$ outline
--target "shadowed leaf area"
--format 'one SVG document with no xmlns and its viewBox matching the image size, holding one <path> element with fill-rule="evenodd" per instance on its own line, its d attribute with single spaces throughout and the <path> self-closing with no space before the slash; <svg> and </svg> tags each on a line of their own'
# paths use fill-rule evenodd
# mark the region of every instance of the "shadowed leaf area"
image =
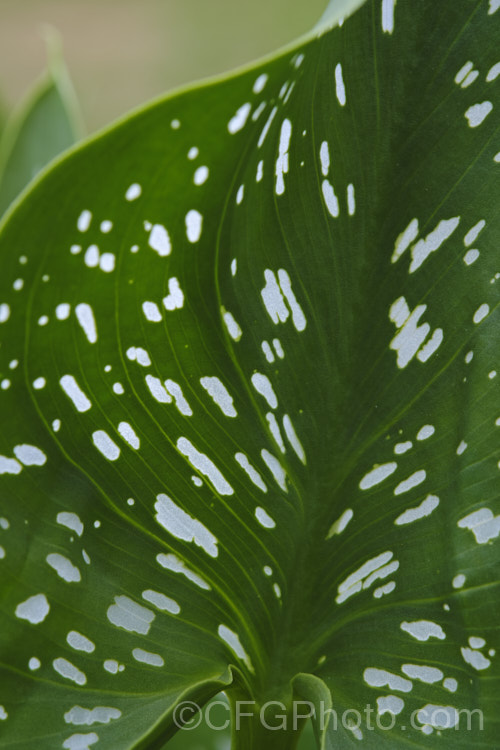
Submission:
<svg viewBox="0 0 500 750">
<path fill-rule="evenodd" d="M 234 748 L 293 748 L 299 732 L 264 730 L 257 711 L 269 700 L 281 702 L 291 720 L 294 700 L 310 701 L 316 709 L 315 733 L 323 748 L 494 748 L 498 746 L 499 654 L 500 455 L 498 197 L 498 1 L 494 0 L 369 0 L 349 18 L 250 69 L 153 104 L 77 149 L 43 177 L 4 222 L 0 238 L 0 404 L 2 419 L 0 438 L 0 745 L 7 750 L 159 748 L 175 731 L 181 701 L 204 703 L 224 689 L 231 701 L 254 701 L 256 716 L 232 734 Z"/>
</svg>

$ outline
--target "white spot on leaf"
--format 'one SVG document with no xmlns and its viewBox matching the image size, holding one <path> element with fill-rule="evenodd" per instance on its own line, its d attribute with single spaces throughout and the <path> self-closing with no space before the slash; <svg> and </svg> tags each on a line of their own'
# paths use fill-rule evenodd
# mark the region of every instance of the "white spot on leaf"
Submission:
<svg viewBox="0 0 500 750">
<path fill-rule="evenodd" d="M 277 195 L 283 195 L 285 191 L 284 175 L 288 173 L 289 169 L 289 150 L 292 132 L 292 125 L 289 119 L 285 119 L 282 124 L 280 135 L 279 151 L 276 163 L 276 186 L 275 190 Z"/>
<path fill-rule="evenodd" d="M 155 302 L 145 301 L 142 305 L 143 312 L 147 320 L 151 322 L 161 322 L 162 316 L 158 306 Z"/>
<path fill-rule="evenodd" d="M 284 469 L 276 457 L 264 448 L 261 452 L 261 457 L 271 472 L 275 480 L 282 490 L 287 492 L 286 479 L 286 474 Z"/>
<path fill-rule="evenodd" d="M 483 101 L 482 103 L 478 103 L 469 107 L 465 113 L 470 128 L 475 128 L 481 125 L 493 109 L 493 104 L 489 101 Z"/>
<path fill-rule="evenodd" d="M 88 653 L 93 653 L 95 650 L 95 644 L 89 639 L 87 637 L 76 631 L 70 631 L 67 635 L 66 640 L 69 645 L 76 650 L 82 651 Z"/>
<path fill-rule="evenodd" d="M 235 115 L 231 119 L 228 124 L 228 130 L 230 134 L 234 134 L 242 130 L 245 126 L 251 111 L 251 103 L 246 103 L 237 110 Z"/>
<path fill-rule="evenodd" d="M 177 538 L 189 542 L 193 542 L 200 547 L 210 556 L 214 558 L 218 556 L 217 539 L 202 523 L 192 517 L 177 505 L 166 494 L 159 494 L 155 503 L 156 521 L 170 533 Z"/>
<path fill-rule="evenodd" d="M 186 234 L 189 242 L 193 244 L 198 242 L 202 233 L 203 217 L 199 211 L 192 209 L 187 214 L 185 218 L 186 230 Z"/>
<path fill-rule="evenodd" d="M 329 145 L 327 141 L 323 141 L 320 148 L 320 154 L 321 170 L 324 177 L 328 177 L 330 166 L 330 158 Z"/>
<path fill-rule="evenodd" d="M 352 509 L 349 508 L 334 522 L 330 528 L 328 533 L 326 539 L 328 539 L 335 535 L 340 534 L 344 531 L 347 526 L 352 519 L 354 514 Z"/>
<path fill-rule="evenodd" d="M 494 81 L 500 74 L 500 62 L 498 62 L 492 66 L 488 72 L 487 77 L 486 75 L 486 80 L 488 83 Z"/>
<path fill-rule="evenodd" d="M 181 414 L 185 416 L 192 416 L 193 412 L 183 393 L 181 386 L 170 378 L 165 381 L 165 387 L 167 391 L 173 399 L 176 407 Z"/>
<path fill-rule="evenodd" d="M 266 414 L 266 419 L 268 423 L 270 431 L 279 449 L 282 453 L 286 452 L 285 446 L 283 440 L 279 426 L 275 416 L 271 411 Z"/>
<path fill-rule="evenodd" d="M 173 572 L 181 574 L 185 576 L 189 580 L 200 588 L 207 590 L 211 589 L 210 585 L 200 576 L 186 566 L 184 562 L 177 557 L 176 555 L 160 553 L 156 558 L 157 562 L 164 568 Z"/>
<path fill-rule="evenodd" d="M 433 425 L 424 425 L 419 431 L 416 437 L 417 441 L 422 441 L 427 439 L 435 433 L 435 429 Z"/>
<path fill-rule="evenodd" d="M 37 594 L 18 604 L 15 611 L 16 617 L 26 620 L 32 624 L 38 624 L 44 621 L 50 610 L 50 606 L 45 595 L 46 594 Z"/>
<path fill-rule="evenodd" d="M 94 314 L 91 306 L 86 303 L 79 303 L 74 310 L 79 324 L 84 332 L 87 339 L 91 344 L 96 343 L 98 337 L 96 324 Z"/>
<path fill-rule="evenodd" d="M 402 622 L 400 626 L 402 630 L 408 633 L 417 640 L 422 641 L 426 641 L 431 637 L 439 639 L 445 639 L 445 634 L 441 626 L 434 622 L 426 620 L 418 620 L 420 621 L 406 622 L 407 621 Z"/>
<path fill-rule="evenodd" d="M 303 464 L 306 464 L 306 458 L 304 449 L 297 435 L 290 417 L 286 413 L 283 418 L 283 424 L 286 436 L 290 444 L 298 457 Z"/>
<path fill-rule="evenodd" d="M 64 556 L 58 553 L 52 553 L 46 556 L 46 561 L 50 567 L 52 567 L 60 578 L 69 583 L 76 583 L 81 581 L 81 574 L 78 568 L 72 564 L 70 560 Z"/>
<path fill-rule="evenodd" d="M 479 250 L 475 249 L 471 249 L 465 254 L 463 259 L 465 264 L 470 266 L 471 265 L 479 258 L 480 254 Z"/>
<path fill-rule="evenodd" d="M 254 671 L 250 658 L 242 645 L 238 635 L 226 626 L 221 624 L 218 629 L 218 635 L 229 647 L 237 657 L 243 661 L 249 670 L 253 673 Z"/>
<path fill-rule="evenodd" d="M 385 713 L 390 713 L 393 715 L 399 715 L 403 709 L 405 704 L 403 700 L 396 696 L 390 695 L 377 698 L 377 714 L 382 715 Z"/>
<path fill-rule="evenodd" d="M 422 347 L 417 353 L 417 357 L 420 361 L 425 363 L 437 350 L 441 344 L 444 337 L 442 329 L 438 328 L 433 333 L 430 339 L 428 339 Z"/>
<path fill-rule="evenodd" d="M 446 678 L 443 682 L 443 687 L 451 692 L 456 692 L 458 685 L 457 680 L 453 678 Z"/>
<path fill-rule="evenodd" d="M 403 494 L 407 492 L 413 488 L 421 484 L 426 478 L 426 474 L 425 470 L 419 470 L 415 472 L 405 480 L 398 484 L 394 490 L 394 495 L 398 495 Z"/>
<path fill-rule="evenodd" d="M 454 80 L 457 85 L 460 85 L 464 81 L 468 74 L 472 71 L 473 67 L 473 61 L 468 61 L 463 65 L 457 73 Z"/>
<path fill-rule="evenodd" d="M 392 34 L 394 30 L 394 20 L 395 8 L 397 0 L 382 0 L 382 29 L 384 33 Z"/>
<path fill-rule="evenodd" d="M 394 453 L 397 455 L 401 455 L 405 453 L 413 447 L 413 443 L 410 441 L 404 441 L 406 442 L 397 443 L 394 447 Z"/>
<path fill-rule="evenodd" d="M 433 704 L 427 704 L 418 711 L 417 716 L 418 721 L 425 726 L 433 727 L 439 730 L 449 729 L 455 727 L 459 721 L 459 714 L 456 708 L 452 706 L 444 706 Z"/>
<path fill-rule="evenodd" d="M 268 80 L 268 75 L 264 73 L 259 76 L 256 80 L 253 86 L 253 93 L 258 94 L 262 92 L 266 85 Z"/>
<path fill-rule="evenodd" d="M 161 257 L 165 257 L 170 255 L 172 248 L 171 241 L 168 232 L 164 226 L 159 224 L 154 224 L 151 229 L 148 241 L 149 246 Z"/>
<path fill-rule="evenodd" d="M 397 468 L 397 462 L 389 462 L 384 464 L 376 466 L 363 477 L 359 484 L 360 489 L 367 490 L 376 485 L 379 484 L 395 472 Z"/>
<path fill-rule="evenodd" d="M 273 121 L 277 113 L 278 109 L 277 107 L 274 107 L 270 114 L 268 119 L 265 124 L 258 141 L 257 147 L 260 149 L 263 144 L 269 131 Z"/>
<path fill-rule="evenodd" d="M 276 523 L 268 513 L 261 507 L 257 507 L 255 510 L 255 516 L 257 520 L 264 528 L 268 529 L 272 529 L 276 527 Z"/>
<path fill-rule="evenodd" d="M 410 692 L 413 686 L 412 682 L 388 671 L 376 668 L 366 668 L 363 674 L 363 677 L 366 683 L 371 687 L 388 687 L 392 690 L 397 690 L 403 692 Z"/>
<path fill-rule="evenodd" d="M 74 734 L 65 740 L 62 745 L 65 750 L 89 750 L 90 746 L 98 742 L 99 738 L 95 732 L 84 734 Z"/>
<path fill-rule="evenodd" d="M 393 572 L 394 568 L 387 570 L 379 575 L 383 568 L 393 557 L 392 551 L 386 551 L 369 560 L 362 565 L 341 582 L 338 587 L 338 594 L 335 601 L 338 605 L 342 603 L 353 595 L 360 592 L 363 588 L 367 588 L 378 578 L 383 577 Z M 400 567 L 398 562 L 397 567 Z"/>
<path fill-rule="evenodd" d="M 146 350 L 140 347 L 129 347 L 126 352 L 127 358 L 131 361 L 136 361 L 140 365 L 144 367 L 149 367 L 151 364 L 151 360 Z"/>
<path fill-rule="evenodd" d="M 1 303 L 0 306 L 0 323 L 4 323 L 7 322 L 10 316 L 10 306 L 6 303 Z"/>
<path fill-rule="evenodd" d="M 20 473 L 23 467 L 17 460 L 0 455 L 0 475 L 5 474 L 11 474 L 15 475 Z"/>
<path fill-rule="evenodd" d="M 278 405 L 278 400 L 273 388 L 270 380 L 266 375 L 259 373 L 254 373 L 251 377 L 251 381 L 254 388 L 266 401 L 272 409 L 276 409 Z"/>
<path fill-rule="evenodd" d="M 347 198 L 348 212 L 349 216 L 354 216 L 356 210 L 355 191 L 354 185 L 351 182 L 347 187 Z"/>
<path fill-rule="evenodd" d="M 120 449 L 105 431 L 101 430 L 97 430 L 92 433 L 93 442 L 96 448 L 100 451 L 102 455 L 110 461 L 116 461 L 120 455 Z"/>
<path fill-rule="evenodd" d="M 267 492 L 267 487 L 262 478 L 260 474 L 250 463 L 246 455 L 242 453 L 236 453 L 235 458 L 236 460 L 249 477 L 253 483 L 257 487 L 264 492 Z"/>
<path fill-rule="evenodd" d="M 98 246 L 92 243 L 87 249 L 84 256 L 84 262 L 86 266 L 90 268 L 94 268 L 99 265 L 99 261 L 100 255 Z"/>
<path fill-rule="evenodd" d="M 339 103 L 343 108 L 346 103 L 346 93 L 345 86 L 343 78 L 343 72 L 341 63 L 337 63 L 335 70 L 336 94 Z"/>
<path fill-rule="evenodd" d="M 42 466 L 47 462 L 47 457 L 43 451 L 35 446 L 27 444 L 22 444 L 14 447 L 13 451 L 17 459 L 25 466 Z"/>
<path fill-rule="evenodd" d="M 68 303 L 61 303 L 56 306 L 55 312 L 57 320 L 62 321 L 68 319 L 71 311 L 71 305 Z"/>
<path fill-rule="evenodd" d="M 89 229 L 92 218 L 92 213 L 88 210 L 84 210 L 78 218 L 77 223 L 77 227 L 80 232 L 85 232 Z"/>
<path fill-rule="evenodd" d="M 457 228 L 460 222 L 460 217 L 455 217 L 448 220 L 442 220 L 433 231 L 428 234 L 426 238 L 418 241 L 412 248 L 412 261 L 408 272 L 412 273 L 420 267 L 429 256 L 432 253 L 439 249 L 444 242 L 450 237 Z"/>
<path fill-rule="evenodd" d="M 480 233 L 482 231 L 486 224 L 485 220 L 481 220 L 475 225 L 469 231 L 464 238 L 464 245 L 467 247 L 471 245 L 476 240 Z"/>
<path fill-rule="evenodd" d="M 488 508 L 484 507 L 460 519 L 457 524 L 459 528 L 469 529 L 473 533 L 478 544 L 485 544 L 496 538 L 500 535 L 500 515 L 494 516 L 493 512 Z"/>
<path fill-rule="evenodd" d="M 193 181 L 195 185 L 198 186 L 205 184 L 209 177 L 209 168 L 206 166 L 201 166 L 195 170 Z"/>
<path fill-rule="evenodd" d="M 338 199 L 335 193 L 334 189 L 332 185 L 328 179 L 324 179 L 322 183 L 322 191 L 324 200 L 329 213 L 332 217 L 337 218 L 339 215 L 339 206 Z"/>
<path fill-rule="evenodd" d="M 176 615 L 180 613 L 181 609 L 177 602 L 161 593 L 149 589 L 142 592 L 142 597 L 151 604 L 152 604 L 160 610 Z"/>
<path fill-rule="evenodd" d="M 408 365 L 423 344 L 430 330 L 430 326 L 427 322 L 419 327 L 418 322 L 426 309 L 426 305 L 418 305 L 406 320 L 390 343 L 390 348 L 397 352 L 397 364 L 398 368 L 403 369 Z M 395 302 L 391 308 L 391 313 L 393 313 Z M 396 302 L 404 301 L 404 297 Z M 394 321 L 394 317 L 390 318 Z"/>
<path fill-rule="evenodd" d="M 87 684 L 86 675 L 70 662 L 63 658 L 56 658 L 53 662 L 53 668 L 63 677 L 81 686 Z"/>
<path fill-rule="evenodd" d="M 160 403 L 171 403 L 172 399 L 166 390 L 159 378 L 155 376 L 148 374 L 145 379 L 147 385 L 152 396 Z"/>
<path fill-rule="evenodd" d="M 164 659 L 160 655 L 144 650 L 140 648 L 135 648 L 132 652 L 133 657 L 136 661 L 147 664 L 151 666 L 160 667 L 164 667 Z"/>
<path fill-rule="evenodd" d="M 90 726 L 96 723 L 107 724 L 112 720 L 116 720 L 120 718 L 122 713 L 119 709 L 108 707 L 102 707 L 98 706 L 93 709 L 88 709 L 77 706 L 73 706 L 69 711 L 64 714 L 65 723 L 76 725 L 85 725 Z"/>
<path fill-rule="evenodd" d="M 221 307 L 221 313 L 227 330 L 231 338 L 236 342 L 240 340 L 242 335 L 242 331 L 231 312 L 226 311 L 224 307 Z"/>
<path fill-rule="evenodd" d="M 148 634 L 152 623 L 155 618 L 155 614 L 150 610 L 138 604 L 128 597 L 123 595 L 114 597 L 114 603 L 107 609 L 107 619 L 114 625 L 130 632 L 135 632 L 144 635 Z"/>
<path fill-rule="evenodd" d="M 397 525 L 405 525 L 429 516 L 438 506 L 440 502 L 438 496 L 428 495 L 424 501 L 419 506 L 408 509 L 396 518 L 394 522 Z"/>
<path fill-rule="evenodd" d="M 80 387 L 73 375 L 65 375 L 61 377 L 59 382 L 62 389 L 70 399 L 77 410 L 77 411 L 82 413 L 87 411 L 93 406 L 90 400 Z"/>
<path fill-rule="evenodd" d="M 202 386 L 224 414 L 228 417 L 233 418 L 237 417 L 237 412 L 234 406 L 233 399 L 224 385 L 218 377 L 207 377 L 209 376 L 200 378 L 200 382 Z"/>
<path fill-rule="evenodd" d="M 490 309 L 488 304 L 484 303 L 474 312 L 473 321 L 475 324 L 479 324 L 489 313 Z"/>
<path fill-rule="evenodd" d="M 218 493 L 222 495 L 234 495 L 234 490 L 213 462 L 204 454 L 198 451 L 187 438 L 182 437 L 177 440 L 177 447 L 180 452 L 187 457 L 190 464 L 202 474 L 208 478 Z"/>
<path fill-rule="evenodd" d="M 138 450 L 140 447 L 140 440 L 132 426 L 126 422 L 120 422 L 117 429 L 119 433 L 122 437 L 133 449 Z"/>
<path fill-rule="evenodd" d="M 443 672 L 439 668 L 412 664 L 402 664 L 401 670 L 405 675 L 411 679 L 415 679 L 428 684 L 432 684 L 442 680 L 444 676 Z"/>
<path fill-rule="evenodd" d="M 135 200 L 141 196 L 142 190 L 141 186 L 137 183 L 132 183 L 129 187 L 126 192 L 125 196 L 127 201 L 131 201 Z"/>
<path fill-rule="evenodd" d="M 292 321 L 297 331 L 302 332 L 306 327 L 306 320 L 302 309 L 297 300 L 292 288 L 289 274 L 283 269 L 278 269 L 278 279 L 281 290 L 284 295 L 292 314 Z"/>
<path fill-rule="evenodd" d="M 178 279 L 175 277 L 171 277 L 168 281 L 168 288 L 169 294 L 163 298 L 163 303 L 167 311 L 171 311 L 182 308 L 184 304 L 184 295 L 181 289 Z"/>
</svg>

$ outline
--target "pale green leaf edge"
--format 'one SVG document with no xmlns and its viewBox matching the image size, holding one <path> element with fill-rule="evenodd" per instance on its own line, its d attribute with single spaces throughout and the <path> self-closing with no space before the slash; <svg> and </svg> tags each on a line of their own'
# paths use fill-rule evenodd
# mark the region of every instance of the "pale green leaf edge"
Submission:
<svg viewBox="0 0 500 750">
<path fill-rule="evenodd" d="M 364 4 L 365 0 L 330 0 L 329 4 L 324 13 L 317 24 L 312 30 L 319 35 L 332 28 L 338 23 L 349 16 Z"/>
</svg>

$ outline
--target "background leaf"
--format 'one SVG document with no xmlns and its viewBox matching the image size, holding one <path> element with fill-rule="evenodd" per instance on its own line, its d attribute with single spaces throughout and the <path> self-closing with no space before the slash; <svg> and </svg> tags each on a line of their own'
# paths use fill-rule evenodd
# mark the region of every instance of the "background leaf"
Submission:
<svg viewBox="0 0 500 750">
<path fill-rule="evenodd" d="M 36 746 L 154 747 L 175 731 L 174 712 L 184 698 L 202 703 L 224 688 L 231 700 L 281 701 L 289 709 L 296 697 L 316 703 L 329 695 L 340 721 L 316 732 L 326 748 L 364 743 L 366 747 L 496 747 L 498 716 L 499 471 L 497 214 L 494 199 L 498 182 L 495 2 L 390 3 L 371 0 L 339 27 L 240 74 L 159 102 L 85 145 L 53 169 L 16 209 L 2 230 L 2 454 L 3 552 L 1 705 L 4 747 Z M 285 738 L 254 723 L 238 738 L 242 746 L 286 747 Z M 457 733 L 457 709 L 481 709 L 485 724 Z M 356 717 L 369 706 L 373 728 Z"/>
<path fill-rule="evenodd" d="M 21 106 L 8 123 L 0 141 L 0 216 L 4 213 L 14 200 L 36 175 L 54 158 L 74 144 L 83 134 L 83 127 L 72 86 L 61 56 L 58 40 L 54 32 L 49 31 L 49 49 L 50 63 L 49 70 L 35 86 Z"/>
</svg>

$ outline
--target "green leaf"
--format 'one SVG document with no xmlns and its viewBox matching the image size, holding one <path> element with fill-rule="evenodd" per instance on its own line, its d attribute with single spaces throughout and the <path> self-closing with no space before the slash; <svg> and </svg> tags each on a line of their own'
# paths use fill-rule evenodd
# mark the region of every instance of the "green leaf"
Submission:
<svg viewBox="0 0 500 750">
<path fill-rule="evenodd" d="M 83 128 L 72 85 L 62 59 L 58 40 L 54 32 L 48 31 L 49 63 L 48 70 L 30 92 L 18 110 L 8 122 L 0 141 L 0 217 L 4 213 L 21 192 L 42 169 L 53 159 L 74 144 L 83 134 Z"/>
<path fill-rule="evenodd" d="M 226 697 L 222 693 L 217 696 L 204 708 L 203 712 L 197 714 L 193 719 L 183 730 L 178 732 L 165 746 L 165 750 L 205 750 L 229 750 L 231 743 L 230 720 L 230 707 Z M 316 746 L 311 724 L 309 722 L 300 737 L 298 750 L 313 750 Z"/>
<path fill-rule="evenodd" d="M 235 748 L 295 748 L 294 715 L 308 701 L 320 747 L 365 748 L 498 747 L 500 546 L 499 459 L 500 451 L 498 210 L 497 0 L 368 1 L 354 15 L 256 66 L 157 102 L 82 146 L 45 174 L 4 222 L 0 235 L 1 539 L 0 699 L 3 748 L 158 748 L 175 733 L 186 700 L 202 705 L 223 689 L 231 700 Z M 260 711 L 270 724 L 285 716 L 283 731 L 266 730 Z"/>
</svg>

